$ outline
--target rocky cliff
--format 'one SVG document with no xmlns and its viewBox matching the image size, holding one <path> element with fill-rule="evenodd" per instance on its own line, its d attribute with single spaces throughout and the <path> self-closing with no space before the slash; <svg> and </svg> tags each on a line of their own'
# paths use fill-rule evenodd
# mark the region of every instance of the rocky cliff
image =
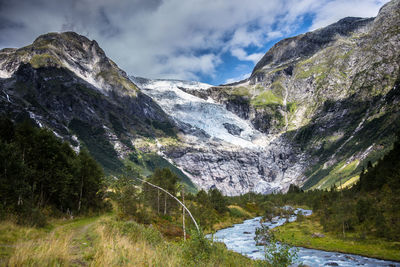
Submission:
<svg viewBox="0 0 400 267">
<path fill-rule="evenodd" d="M 342 184 L 349 185 L 357 180 L 357 175 L 368 160 L 374 162 L 391 147 L 395 132 L 399 130 L 399 123 L 400 37 L 400 1 L 394 0 L 383 6 L 376 18 L 345 18 L 325 28 L 280 41 L 270 49 L 255 67 L 249 78 L 236 84 L 209 88 L 202 91 L 187 89 L 185 91 L 203 99 L 211 98 L 242 118 L 249 121 L 256 130 L 284 141 L 293 153 L 298 153 L 295 148 L 299 147 L 306 164 L 291 179 L 299 182 L 306 188 L 325 188 Z"/>
<path fill-rule="evenodd" d="M 139 91 L 137 87 L 117 65 L 107 58 L 104 52 L 97 43 L 75 33 L 67 32 L 65 33 L 51 33 L 38 37 L 31 45 L 18 49 L 4 49 L 0 51 L 0 95 L 0 112 L 17 120 L 32 119 L 41 127 L 47 127 L 53 130 L 59 137 L 69 141 L 78 150 L 80 145 L 84 144 L 107 171 L 117 171 L 122 169 L 121 159 L 125 157 L 134 149 L 132 141 L 139 137 L 158 137 L 174 135 L 176 131 L 172 121 L 152 99 Z"/>
<path fill-rule="evenodd" d="M 129 76 L 108 58 L 97 43 L 75 33 L 51 33 L 38 37 L 31 45 L 18 49 L 4 49 L 0 51 L 0 112 L 18 120 L 30 118 L 41 127 L 51 128 L 59 137 L 69 141 L 77 150 L 84 144 L 110 173 L 120 171 L 125 162 L 148 176 L 155 167 L 171 167 L 188 184 L 195 183 L 198 187 L 207 189 L 216 187 L 231 196 L 251 191 L 266 193 L 287 189 L 292 182 L 307 188 L 328 188 L 332 186 L 348 186 L 357 181 L 360 170 L 368 161 L 375 162 L 391 147 L 395 133 L 400 127 L 400 0 L 393 0 L 383 7 L 376 18 L 345 18 L 325 28 L 280 41 L 270 49 L 255 67 L 250 77 L 239 83 L 217 87 L 201 83 L 171 80 L 151 80 Z"/>
</svg>

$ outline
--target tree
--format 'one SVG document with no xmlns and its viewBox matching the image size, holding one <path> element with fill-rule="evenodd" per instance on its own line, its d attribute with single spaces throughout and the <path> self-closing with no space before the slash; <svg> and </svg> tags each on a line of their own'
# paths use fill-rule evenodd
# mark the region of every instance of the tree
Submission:
<svg viewBox="0 0 400 267">
<path fill-rule="evenodd" d="M 171 214 L 172 210 L 177 207 L 176 201 L 170 198 L 165 192 L 161 192 L 157 189 L 150 186 L 144 183 L 144 189 L 146 193 L 146 197 L 147 201 L 153 209 L 159 213 L 162 209 L 164 215 Z M 162 169 L 156 169 L 151 177 L 150 176 L 149 182 L 153 184 L 161 187 L 166 190 L 173 195 L 176 196 L 178 183 L 179 178 L 168 168 L 164 168 Z"/>
<path fill-rule="evenodd" d="M 81 150 L 78 156 L 77 178 L 79 179 L 79 195 L 77 208 L 78 212 L 82 209 L 82 204 L 87 208 L 90 206 L 97 206 L 101 200 L 97 194 L 97 193 L 101 188 L 101 179 L 103 176 L 103 172 L 101 168 L 95 160 L 91 157 L 86 149 L 81 149 Z"/>
<path fill-rule="evenodd" d="M 283 242 L 278 242 L 273 232 L 265 225 L 261 224 L 259 228 L 256 229 L 256 235 L 255 239 L 257 243 L 263 245 L 264 249 L 265 263 L 266 266 L 276 267 L 277 266 L 282 267 L 286 267 L 295 263 L 295 261 L 297 258 L 297 249 L 293 248 L 287 244 Z"/>
<path fill-rule="evenodd" d="M 210 201 L 213 207 L 217 212 L 221 214 L 224 213 L 228 211 L 227 204 L 226 200 L 219 190 L 215 188 L 213 188 L 208 192 Z"/>
</svg>

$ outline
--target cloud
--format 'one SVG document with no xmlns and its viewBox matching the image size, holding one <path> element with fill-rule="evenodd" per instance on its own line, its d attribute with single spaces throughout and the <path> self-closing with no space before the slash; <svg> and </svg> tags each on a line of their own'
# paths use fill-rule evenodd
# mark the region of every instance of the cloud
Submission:
<svg viewBox="0 0 400 267">
<path fill-rule="evenodd" d="M 235 48 L 231 50 L 231 54 L 240 60 L 245 61 L 252 61 L 253 63 L 257 63 L 262 57 L 265 54 L 263 53 L 259 53 L 247 54 L 247 53 L 244 49 L 240 48 Z"/>
<path fill-rule="evenodd" d="M 320 28 L 333 23 L 337 21 L 342 18 L 350 16 L 355 17 L 372 17 L 376 16 L 378 11 L 380 7 L 384 5 L 389 0 L 350 0 L 352 1 L 344 0 L 338 0 L 329 2 L 324 5 L 319 7 L 316 11 L 316 15 L 311 28 L 312 30 Z"/>
<path fill-rule="evenodd" d="M 68 1 L 54 0 L 0 0 L 0 47 L 19 47 L 30 44 L 38 35 L 53 31 L 75 31 L 97 41 L 110 57 L 122 68 L 131 74 L 154 78 L 162 77 L 186 79 L 200 79 L 205 76 L 214 77 L 218 68 L 225 63 L 221 59 L 224 54 L 229 54 L 242 61 L 255 62 L 267 51 L 262 51 L 263 46 L 272 39 L 293 34 L 299 28 L 305 15 L 313 14 L 312 28 L 322 27 L 345 16 L 374 16 L 385 1 L 367 0 L 253 0 L 190 0 L 186 1 L 176 0 L 72 0 Z"/>
<path fill-rule="evenodd" d="M 230 78 L 225 81 L 225 84 L 235 83 L 236 82 L 241 81 L 247 78 L 252 74 L 250 73 L 247 73 L 240 75 L 236 77 Z"/>
</svg>

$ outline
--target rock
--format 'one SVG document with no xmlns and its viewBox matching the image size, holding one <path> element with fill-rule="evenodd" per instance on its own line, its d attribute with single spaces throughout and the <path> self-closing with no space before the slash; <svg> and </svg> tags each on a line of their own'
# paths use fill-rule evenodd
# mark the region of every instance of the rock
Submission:
<svg viewBox="0 0 400 267">
<path fill-rule="evenodd" d="M 317 232 L 315 233 L 313 233 L 312 236 L 314 238 L 321 238 L 325 237 L 325 235 Z"/>
<path fill-rule="evenodd" d="M 240 136 L 240 133 L 244 130 L 242 129 L 237 126 L 233 124 L 228 123 L 224 123 L 223 125 L 227 130 L 230 134 L 238 136 Z"/>
<path fill-rule="evenodd" d="M 339 266 L 339 264 L 335 262 L 329 262 L 324 264 L 326 265 L 324 266 Z"/>
<path fill-rule="evenodd" d="M 357 260 L 353 257 L 349 255 L 345 255 L 345 259 L 346 258 L 350 260 L 355 261 Z"/>
</svg>

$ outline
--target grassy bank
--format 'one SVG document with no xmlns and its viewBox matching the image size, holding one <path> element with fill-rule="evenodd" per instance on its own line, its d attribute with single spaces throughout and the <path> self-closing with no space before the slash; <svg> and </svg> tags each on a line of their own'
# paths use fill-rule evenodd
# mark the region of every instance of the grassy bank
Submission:
<svg viewBox="0 0 400 267">
<path fill-rule="evenodd" d="M 228 208 L 229 212 L 223 216 L 220 216 L 217 223 L 213 224 L 211 228 L 206 229 L 205 233 L 212 233 L 225 228 L 231 227 L 235 224 L 237 224 L 241 223 L 245 220 L 253 218 L 260 215 L 259 214 L 258 212 L 246 210 L 239 206 L 235 205 L 229 205 Z"/>
<path fill-rule="evenodd" d="M 124 221 L 118 220 L 111 214 L 98 217 L 93 217 L 63 221 L 55 221 L 48 227 L 44 229 L 31 228 L 19 226 L 11 222 L 2 222 L 0 229 L 0 266 L 262 266 L 262 262 L 253 261 L 239 254 L 227 250 L 223 244 L 213 243 L 206 241 L 201 237 L 192 232 L 189 240 L 169 241 L 157 230 L 156 226 L 147 226 L 131 221 Z"/>
<path fill-rule="evenodd" d="M 275 233 L 278 240 L 283 241 L 291 245 L 328 251 L 334 251 L 346 253 L 362 255 L 364 256 L 389 260 L 400 261 L 400 242 L 391 242 L 375 237 L 368 237 L 361 238 L 355 233 L 345 233 L 345 237 L 336 234 L 324 232 L 322 227 L 315 216 L 313 215 L 305 218 L 301 221 L 288 223 L 275 229 Z M 324 235 L 321 237 L 315 237 L 320 234 Z"/>
</svg>

